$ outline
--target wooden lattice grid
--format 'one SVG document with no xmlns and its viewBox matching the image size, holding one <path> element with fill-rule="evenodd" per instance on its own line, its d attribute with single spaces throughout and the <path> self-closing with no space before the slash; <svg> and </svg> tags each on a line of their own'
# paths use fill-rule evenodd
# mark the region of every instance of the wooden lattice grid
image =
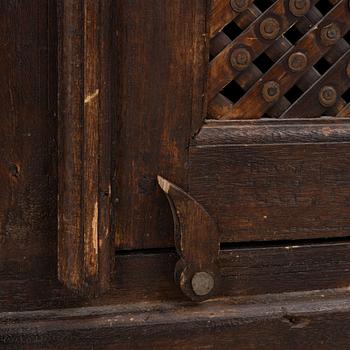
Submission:
<svg viewBox="0 0 350 350">
<path fill-rule="evenodd" d="M 264 117 L 273 118 L 303 118 L 327 116 L 340 117 L 350 117 L 350 34 L 350 8 L 349 0 L 262 0 L 213 0 L 210 17 L 210 59 L 208 85 L 208 117 L 216 119 L 255 119 Z"/>
</svg>

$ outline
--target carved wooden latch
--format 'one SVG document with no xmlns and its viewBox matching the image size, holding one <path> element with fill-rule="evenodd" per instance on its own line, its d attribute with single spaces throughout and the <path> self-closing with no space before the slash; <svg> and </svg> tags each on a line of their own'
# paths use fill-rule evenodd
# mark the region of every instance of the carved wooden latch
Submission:
<svg viewBox="0 0 350 350">
<path fill-rule="evenodd" d="M 197 301 L 204 300 L 215 295 L 219 289 L 220 281 L 220 274 L 218 266 L 218 256 L 220 248 L 219 236 L 217 228 L 215 223 L 204 208 L 192 197 L 180 188 L 158 175 L 158 182 L 160 186 L 165 193 L 170 204 L 174 221 L 174 235 L 175 245 L 180 258 L 176 265 L 175 272 L 175 280 L 179 284 L 182 291 L 190 298 Z"/>
</svg>

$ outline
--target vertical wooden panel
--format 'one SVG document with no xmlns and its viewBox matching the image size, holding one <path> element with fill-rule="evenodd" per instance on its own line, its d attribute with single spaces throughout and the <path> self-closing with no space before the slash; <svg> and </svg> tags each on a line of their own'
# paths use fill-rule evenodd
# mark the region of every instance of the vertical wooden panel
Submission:
<svg viewBox="0 0 350 350">
<path fill-rule="evenodd" d="M 109 1 L 84 1 L 62 0 L 59 7 L 60 25 L 60 36 L 59 89 L 60 93 L 59 102 L 60 155 L 59 170 L 59 277 L 67 286 L 85 293 L 96 294 L 108 289 L 113 261 L 110 225 L 110 204 L 110 113 L 109 109 L 110 103 L 110 33 L 111 15 Z"/>
<path fill-rule="evenodd" d="M 56 10 L 55 1 L 40 0 L 36 1 L 14 1 L 0 1 L 0 173 L 0 279 L 13 279 L 41 277 L 55 274 L 57 230 L 56 207 L 56 129 L 55 101 L 57 97 L 55 68 L 56 64 L 55 52 Z"/>
<path fill-rule="evenodd" d="M 176 0 L 126 0 L 116 2 L 118 17 L 117 33 L 118 69 L 117 128 L 116 132 L 117 150 L 117 167 L 115 195 L 116 209 L 116 244 L 119 249 L 151 248 L 169 246 L 173 246 L 173 231 L 171 214 L 163 194 L 161 194 L 156 182 L 157 173 L 164 176 L 186 190 L 187 184 L 188 145 L 192 134 L 198 130 L 204 117 L 203 102 L 207 58 L 206 39 L 207 0 L 190 1 Z"/>
</svg>

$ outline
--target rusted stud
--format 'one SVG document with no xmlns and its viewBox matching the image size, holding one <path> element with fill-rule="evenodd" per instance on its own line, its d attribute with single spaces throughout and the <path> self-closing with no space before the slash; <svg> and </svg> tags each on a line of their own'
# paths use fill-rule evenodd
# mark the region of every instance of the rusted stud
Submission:
<svg viewBox="0 0 350 350">
<path fill-rule="evenodd" d="M 338 98 L 337 93 L 334 87 L 332 86 L 325 86 L 323 87 L 322 87 L 319 93 L 319 101 L 321 105 L 328 108 L 334 106 Z"/>
<path fill-rule="evenodd" d="M 262 89 L 262 95 L 265 101 L 269 103 L 274 102 L 278 100 L 280 96 L 280 86 L 278 82 L 274 81 L 269 81 L 265 83 Z"/>
<path fill-rule="evenodd" d="M 239 13 L 244 11 L 248 9 L 249 6 L 251 1 L 249 0 L 231 0 L 231 6 L 234 11 Z"/>
<path fill-rule="evenodd" d="M 334 45 L 341 37 L 341 31 L 339 26 L 336 23 L 332 23 L 322 28 L 320 33 L 322 42 L 324 45 L 329 46 Z"/>
<path fill-rule="evenodd" d="M 233 68 L 239 71 L 241 71 L 245 69 L 250 65 L 251 61 L 251 55 L 249 51 L 247 49 L 243 48 L 238 48 L 234 50 L 233 50 L 230 61 Z"/>
<path fill-rule="evenodd" d="M 274 18 L 270 17 L 263 20 L 260 24 L 260 33 L 264 39 L 271 40 L 276 39 L 278 36 L 280 32 L 280 24 L 278 20 Z"/>
<path fill-rule="evenodd" d="M 288 68 L 294 72 L 299 72 L 303 70 L 307 67 L 308 60 L 306 55 L 304 53 L 300 52 L 296 52 L 292 54 L 291 54 L 288 60 Z"/>
<path fill-rule="evenodd" d="M 290 0 L 289 5 L 289 9 L 292 14 L 297 17 L 303 16 L 307 14 L 309 11 L 311 7 L 311 3 L 310 0 Z"/>
<path fill-rule="evenodd" d="M 198 272 L 197 274 L 196 272 L 192 278 L 191 283 L 193 291 L 197 296 L 203 296 L 207 295 L 213 290 L 214 286 L 214 279 L 212 275 L 210 273 L 206 272 Z"/>
</svg>

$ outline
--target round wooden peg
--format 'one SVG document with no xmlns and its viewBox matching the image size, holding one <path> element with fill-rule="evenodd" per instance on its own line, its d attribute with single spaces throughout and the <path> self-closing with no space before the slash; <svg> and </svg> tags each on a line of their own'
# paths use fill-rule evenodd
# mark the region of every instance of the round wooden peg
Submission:
<svg viewBox="0 0 350 350">
<path fill-rule="evenodd" d="M 195 273 L 191 281 L 193 292 L 198 296 L 205 296 L 207 295 L 213 290 L 214 286 L 214 279 L 212 275 L 207 272 L 197 272 L 199 273 Z"/>
<path fill-rule="evenodd" d="M 239 13 L 244 11 L 247 10 L 250 4 L 250 0 L 231 0 L 231 6 L 234 11 Z"/>
<path fill-rule="evenodd" d="M 260 23 L 260 33 L 263 38 L 268 40 L 272 40 L 278 37 L 278 36 L 280 32 L 280 24 L 278 20 L 274 18 L 270 17 L 265 19 Z"/>
<path fill-rule="evenodd" d="M 341 37 L 341 31 L 339 26 L 335 23 L 332 23 L 322 28 L 320 33 L 322 42 L 324 45 L 329 46 L 334 45 Z"/>
<path fill-rule="evenodd" d="M 336 89 L 332 86 L 325 86 L 321 88 L 319 95 L 319 101 L 321 105 L 328 108 L 334 106 L 336 102 L 338 97 Z"/>
<path fill-rule="evenodd" d="M 291 54 L 288 60 L 288 67 L 294 72 L 299 72 L 303 70 L 307 67 L 308 60 L 306 55 L 304 53 L 300 52 L 296 52 Z"/>
<path fill-rule="evenodd" d="M 251 55 L 249 51 L 247 49 L 243 48 L 236 48 L 238 49 L 234 49 L 231 55 L 231 64 L 233 68 L 239 71 L 241 71 L 245 69 L 250 65 L 251 61 Z"/>
<path fill-rule="evenodd" d="M 297 17 L 303 16 L 307 14 L 309 11 L 311 7 L 311 3 L 310 0 L 290 0 L 289 5 L 289 9 L 292 14 Z"/>
<path fill-rule="evenodd" d="M 278 82 L 274 81 L 269 81 L 265 83 L 262 90 L 262 95 L 265 101 L 269 103 L 275 102 L 279 99 L 280 95 L 280 86 Z"/>
</svg>

